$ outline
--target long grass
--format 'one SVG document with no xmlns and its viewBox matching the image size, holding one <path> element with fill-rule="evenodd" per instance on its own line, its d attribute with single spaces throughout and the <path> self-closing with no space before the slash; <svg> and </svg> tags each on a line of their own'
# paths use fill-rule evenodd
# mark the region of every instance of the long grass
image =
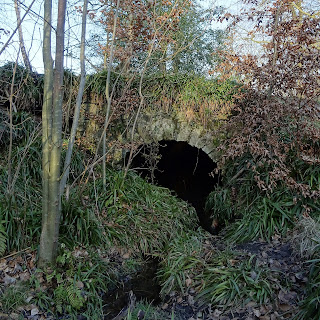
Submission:
<svg viewBox="0 0 320 320">
<path fill-rule="evenodd" d="M 126 246 L 140 251 L 144 254 L 161 255 L 165 247 L 174 237 L 178 237 L 187 230 L 193 229 L 197 224 L 197 216 L 194 209 L 185 202 L 174 197 L 168 189 L 155 186 L 148 183 L 133 172 L 129 172 L 126 178 L 124 178 L 124 172 L 120 171 L 109 170 L 107 176 L 107 192 L 103 191 L 102 180 L 96 181 L 96 190 L 89 189 L 85 192 L 89 199 L 94 199 L 98 194 L 98 202 L 99 214 L 104 224 L 107 241 L 115 245 Z"/>
<path fill-rule="evenodd" d="M 273 293 L 271 284 L 268 278 L 267 270 L 257 266 L 254 261 L 254 255 L 248 261 L 238 262 L 230 257 L 228 260 L 224 259 L 218 254 L 206 267 L 201 275 L 199 275 L 199 282 L 201 279 L 201 286 L 198 298 L 204 302 L 208 302 L 226 307 L 229 305 L 233 305 L 242 302 L 254 301 L 263 304 L 270 301 Z"/>
<path fill-rule="evenodd" d="M 194 287 L 199 283 L 195 279 L 198 274 L 202 274 L 203 270 L 206 266 L 205 248 L 206 246 L 205 242 L 208 241 L 209 236 L 199 228 L 195 231 L 189 231 L 177 237 L 170 242 L 165 250 L 167 253 L 161 262 L 158 274 L 158 276 L 161 286 L 161 294 L 163 297 L 171 292 L 176 290 L 184 294 L 186 293 L 189 287 Z"/>
</svg>

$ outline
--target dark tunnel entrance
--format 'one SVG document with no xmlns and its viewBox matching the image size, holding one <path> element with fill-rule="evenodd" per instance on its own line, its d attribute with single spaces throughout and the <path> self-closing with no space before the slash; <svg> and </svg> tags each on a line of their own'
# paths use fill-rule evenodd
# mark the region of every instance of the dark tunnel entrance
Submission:
<svg viewBox="0 0 320 320">
<path fill-rule="evenodd" d="M 219 176 L 211 174 L 217 166 L 209 157 L 205 152 L 200 149 L 191 146 L 186 142 L 168 141 L 162 140 L 160 142 L 142 146 L 138 154 L 133 158 L 131 166 L 134 169 L 151 182 L 175 191 L 180 198 L 190 203 L 196 210 L 199 218 L 200 224 L 203 228 L 212 233 L 217 232 L 212 227 L 212 222 L 210 218 L 210 213 L 205 212 L 204 208 L 206 199 L 209 194 L 219 182 Z"/>
</svg>

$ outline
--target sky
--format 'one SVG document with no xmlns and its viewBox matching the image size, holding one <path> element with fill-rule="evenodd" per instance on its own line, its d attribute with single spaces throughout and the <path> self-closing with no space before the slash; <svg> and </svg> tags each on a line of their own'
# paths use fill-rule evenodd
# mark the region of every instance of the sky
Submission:
<svg viewBox="0 0 320 320">
<path fill-rule="evenodd" d="M 41 17 L 43 14 L 43 0 L 35 0 L 30 13 L 28 13 L 22 24 L 24 38 L 26 49 L 28 53 L 31 64 L 38 73 L 43 73 L 42 50 L 42 36 L 43 22 Z M 66 21 L 65 43 L 67 50 L 65 53 L 65 68 L 78 71 L 79 67 L 78 57 L 79 53 L 79 43 L 81 28 L 81 15 L 75 12 L 74 6 L 77 0 L 72 0 L 68 2 L 69 12 Z M 16 27 L 16 17 L 14 7 L 14 0 L 0 0 L 0 29 L 2 28 L 10 32 L 6 36 L 2 31 L 0 34 L 0 50 Z M 18 34 L 16 33 L 6 50 L 0 56 L 0 66 L 7 62 L 16 60 L 19 49 Z M 214 6 L 222 6 L 229 10 L 236 11 L 240 9 L 239 0 L 198 0 L 203 7 L 211 8 Z M 21 18 L 24 14 L 26 9 L 31 4 L 32 0 L 20 0 L 22 4 L 21 7 Z M 225 28 L 227 25 L 212 25 L 213 28 Z M 53 17 L 56 17 L 56 4 L 53 7 Z M 19 57 L 19 62 L 22 63 L 21 53 Z"/>
</svg>

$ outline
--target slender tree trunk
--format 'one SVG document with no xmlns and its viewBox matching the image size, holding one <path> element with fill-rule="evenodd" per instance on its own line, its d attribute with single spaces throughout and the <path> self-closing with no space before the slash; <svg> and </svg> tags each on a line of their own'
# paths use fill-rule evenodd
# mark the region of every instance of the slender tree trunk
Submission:
<svg viewBox="0 0 320 320">
<path fill-rule="evenodd" d="M 279 5 L 276 12 L 274 24 L 274 32 L 272 40 L 274 49 L 272 63 L 272 70 L 274 70 L 278 56 L 278 42 L 275 37 L 275 33 L 277 32 L 278 25 L 280 21 L 281 15 L 280 17 L 282 7 Z M 272 94 L 274 86 L 274 79 L 272 79 L 270 85 L 268 92 L 268 97 L 270 98 Z"/>
<path fill-rule="evenodd" d="M 53 64 L 51 54 L 51 40 L 52 0 L 45 0 L 44 43 L 43 47 L 44 55 L 45 76 L 44 91 L 43 122 L 43 214 L 42 229 L 40 241 L 39 261 L 39 265 L 43 266 L 50 263 L 54 263 L 57 252 L 60 218 L 60 170 L 61 148 L 62 124 L 63 75 L 64 73 L 63 65 L 64 53 L 64 33 L 66 4 L 66 0 L 59 0 L 58 7 L 58 20 L 56 32 L 56 40 L 55 69 L 53 73 Z"/>
<path fill-rule="evenodd" d="M 103 169 L 103 185 L 105 189 L 106 187 L 106 129 L 109 123 L 109 119 L 111 107 L 111 100 L 112 98 L 110 94 L 110 78 L 111 70 L 113 59 L 114 45 L 114 41 L 115 37 L 117 20 L 119 8 L 120 0 L 117 0 L 116 14 L 115 14 L 113 27 L 113 31 L 111 43 L 111 49 L 109 62 L 108 69 L 106 85 L 106 89 L 107 107 L 105 119 L 103 137 L 103 149 L 102 151 L 104 156 L 102 165 Z"/>
<path fill-rule="evenodd" d="M 136 128 L 138 119 L 140 115 L 142 108 L 144 104 L 144 96 L 142 92 L 142 86 L 144 75 L 146 71 L 152 52 L 153 52 L 156 38 L 156 33 L 155 33 L 150 47 L 148 53 L 148 55 L 144 63 L 144 67 L 141 74 L 139 85 L 139 93 L 140 101 L 139 105 L 134 121 L 131 131 L 131 146 L 129 155 L 128 162 L 125 169 L 124 177 L 126 177 L 132 161 L 134 149 L 134 135 Z"/>
<path fill-rule="evenodd" d="M 22 22 L 30 10 L 33 5 L 35 1 L 36 0 L 33 0 L 29 7 L 27 9 L 25 13 L 20 21 L 20 25 L 19 22 L 17 26 L 15 29 L 11 34 L 11 35 L 7 41 L 3 46 L 0 51 L 0 55 L 1 55 L 8 45 L 12 39 L 14 35 L 17 31 Z"/>
<path fill-rule="evenodd" d="M 53 62 L 51 54 L 51 33 L 52 11 L 52 4 L 51 0 L 45 0 L 44 7 L 44 31 L 43 50 L 44 72 L 44 97 L 42 113 L 42 127 L 43 132 L 42 141 L 42 171 L 43 189 L 42 212 L 43 210 L 42 219 L 42 229 L 40 241 L 39 256 L 39 265 L 42 266 L 49 262 L 53 261 L 54 255 L 52 244 L 54 240 L 54 231 L 53 227 L 55 223 L 54 217 L 51 216 L 49 210 L 49 196 L 50 164 L 51 136 L 52 119 L 51 112 L 53 97 Z"/>
<path fill-rule="evenodd" d="M 63 83 L 64 69 L 63 65 L 64 59 L 64 32 L 65 28 L 66 0 L 59 0 L 58 7 L 58 16 L 56 36 L 56 50 L 53 92 L 53 115 L 52 138 L 52 147 L 50 161 L 50 188 L 49 201 L 51 214 L 55 216 L 55 223 L 54 251 L 54 259 L 56 255 L 59 235 L 60 215 L 61 210 L 60 207 L 60 189 L 61 161 L 62 135 L 62 114 L 63 92 Z"/>
<path fill-rule="evenodd" d="M 81 46 L 80 53 L 81 75 L 81 79 L 74 112 L 73 121 L 70 138 L 67 152 L 64 164 L 63 175 L 60 184 L 60 192 L 61 196 L 62 196 L 69 174 L 71 159 L 72 152 L 79 120 L 80 113 L 80 109 L 84 90 L 86 73 L 85 68 L 85 46 L 86 24 L 87 10 L 88 0 L 84 0 L 83 10 L 82 17 L 82 23 Z"/>
<path fill-rule="evenodd" d="M 25 47 L 24 42 L 22 28 L 22 24 L 20 14 L 20 8 L 18 0 L 14 0 L 14 3 L 17 20 L 17 24 L 19 37 L 19 42 L 20 48 L 25 66 L 30 73 L 32 70 L 31 64 L 28 57 Z"/>
<path fill-rule="evenodd" d="M 10 195 L 12 191 L 12 178 L 11 174 L 12 168 L 12 158 L 11 160 L 12 155 L 13 135 L 13 112 L 12 114 L 13 104 L 14 86 L 16 71 L 18 63 L 18 61 L 19 53 L 18 53 L 14 68 L 13 73 L 10 91 L 9 101 L 10 105 L 9 114 L 10 136 L 9 148 L 8 157 L 8 182 L 7 191 Z"/>
</svg>

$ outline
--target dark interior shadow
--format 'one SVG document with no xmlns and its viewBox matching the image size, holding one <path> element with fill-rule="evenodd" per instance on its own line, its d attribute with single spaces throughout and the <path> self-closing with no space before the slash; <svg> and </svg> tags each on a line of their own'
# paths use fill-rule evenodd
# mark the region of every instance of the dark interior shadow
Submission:
<svg viewBox="0 0 320 320">
<path fill-rule="evenodd" d="M 212 174 L 217 166 L 209 157 L 207 154 L 200 149 L 190 146 L 187 142 L 167 141 L 163 140 L 157 143 L 142 146 L 139 153 L 135 156 L 130 166 L 145 178 L 158 185 L 168 188 L 176 193 L 182 199 L 190 203 L 196 210 L 199 218 L 200 224 L 203 228 L 212 233 L 217 232 L 212 226 L 212 221 L 210 217 L 210 213 L 206 213 L 204 209 L 206 199 L 209 194 L 220 181 L 219 176 Z"/>
</svg>

